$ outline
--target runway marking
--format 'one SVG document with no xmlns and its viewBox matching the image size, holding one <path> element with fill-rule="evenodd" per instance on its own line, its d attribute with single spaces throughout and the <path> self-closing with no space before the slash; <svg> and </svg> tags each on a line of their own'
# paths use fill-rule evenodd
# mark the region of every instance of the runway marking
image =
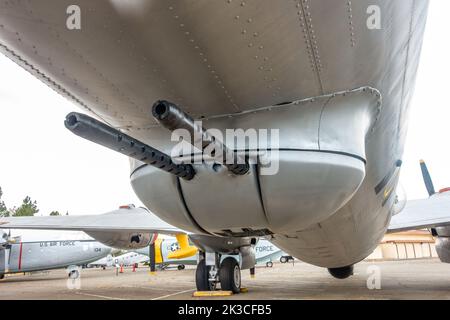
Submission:
<svg viewBox="0 0 450 320">
<path fill-rule="evenodd" d="M 127 300 L 122 298 L 112 297 L 106 296 L 93 294 L 78 292 L 75 293 L 79 295 L 83 295 L 90 296 L 100 298 L 111 300 Z"/>
<path fill-rule="evenodd" d="M 137 286 L 129 285 L 120 286 L 123 288 L 132 288 L 148 290 L 153 291 L 160 291 L 171 292 L 175 292 L 175 293 L 179 291 L 179 289 L 169 288 L 168 289 L 164 288 L 157 288 L 147 287 Z"/>
<path fill-rule="evenodd" d="M 278 290 L 295 291 L 304 290 L 305 292 L 308 291 L 313 291 L 322 292 L 330 289 L 328 288 L 312 288 L 308 287 L 307 289 L 301 288 L 303 289 L 300 289 L 296 287 L 279 287 L 268 285 L 255 285 L 253 284 L 247 287 L 252 288 L 257 288 L 271 290 L 275 289 Z"/>
<path fill-rule="evenodd" d="M 174 293 L 158 297 L 151 299 L 152 300 L 158 300 L 166 298 L 177 295 L 184 293 L 191 292 L 195 291 L 197 289 L 191 289 L 187 290 L 181 291 Z"/>
</svg>

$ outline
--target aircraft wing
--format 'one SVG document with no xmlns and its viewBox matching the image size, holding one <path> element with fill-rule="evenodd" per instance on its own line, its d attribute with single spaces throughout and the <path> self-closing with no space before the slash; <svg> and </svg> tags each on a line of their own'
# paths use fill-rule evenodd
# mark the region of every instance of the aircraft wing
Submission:
<svg viewBox="0 0 450 320">
<path fill-rule="evenodd" d="M 398 214 L 392 217 L 388 230 L 389 233 L 410 230 L 414 230 L 426 228 L 432 228 L 450 225 L 450 193 L 443 193 L 434 195 L 427 199 L 414 200 L 408 201 L 404 209 Z"/>
<path fill-rule="evenodd" d="M 93 232 L 105 231 L 110 232 L 146 232 L 172 235 L 181 234 L 185 234 L 186 232 L 167 223 L 143 208 L 124 208 L 103 214 L 93 215 L 59 216 L 14 217 L 0 218 L 0 228 L 7 229 L 33 229 L 56 230 L 63 230 Z"/>
</svg>

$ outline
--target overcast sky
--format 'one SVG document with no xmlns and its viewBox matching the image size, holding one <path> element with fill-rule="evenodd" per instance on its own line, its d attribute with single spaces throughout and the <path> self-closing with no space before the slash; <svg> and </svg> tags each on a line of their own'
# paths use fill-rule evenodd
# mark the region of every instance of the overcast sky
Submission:
<svg viewBox="0 0 450 320">
<path fill-rule="evenodd" d="M 76 106 L 55 92 L 4 56 L 0 55 L 0 183 L 4 194 L 3 199 L 9 207 L 18 206 L 27 194 L 38 201 L 39 214 L 46 215 L 55 210 L 73 215 L 78 214 L 98 214 L 114 209 L 123 204 L 131 203 L 141 205 L 130 186 L 129 179 L 129 167 L 127 158 L 78 137 L 66 130 L 63 123 L 66 114 L 72 111 L 81 111 Z M 428 197 L 421 176 L 418 162 L 422 157 L 426 160 L 437 190 L 450 185 L 450 150 L 448 141 L 450 134 L 450 110 L 449 106 L 450 82 L 450 54 L 448 16 L 450 9 L 450 1 L 434 1 L 430 3 L 428 22 L 412 106 L 407 143 L 403 159 L 404 163 L 401 175 L 401 182 L 409 199 Z M 23 231 L 13 234 L 27 234 Z M 68 236 L 60 233 L 57 237 Z M 45 232 L 47 238 L 51 233 Z"/>
</svg>

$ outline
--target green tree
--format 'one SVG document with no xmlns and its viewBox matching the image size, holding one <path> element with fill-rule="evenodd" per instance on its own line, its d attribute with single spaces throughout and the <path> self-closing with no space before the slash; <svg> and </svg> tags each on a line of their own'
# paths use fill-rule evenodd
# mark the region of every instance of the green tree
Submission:
<svg viewBox="0 0 450 320">
<path fill-rule="evenodd" d="M 9 217 L 10 215 L 10 213 L 5 204 L 4 201 L 1 200 L 1 198 L 3 194 L 1 187 L 0 188 L 0 217 Z"/>
<path fill-rule="evenodd" d="M 13 211 L 13 216 L 35 216 L 33 215 L 39 212 L 39 210 L 37 207 L 37 203 L 36 201 L 32 201 L 30 197 L 26 195 L 26 197 L 23 201 L 22 205 L 18 208 L 15 208 L 11 211 Z"/>
<path fill-rule="evenodd" d="M 52 211 L 50 214 L 50 216 L 61 216 L 61 214 L 57 211 Z"/>
</svg>

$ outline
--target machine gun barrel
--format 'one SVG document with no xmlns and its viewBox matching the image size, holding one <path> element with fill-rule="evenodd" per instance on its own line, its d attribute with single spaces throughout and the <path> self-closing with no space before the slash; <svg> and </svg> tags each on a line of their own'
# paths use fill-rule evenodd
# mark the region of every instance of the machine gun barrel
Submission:
<svg viewBox="0 0 450 320">
<path fill-rule="evenodd" d="M 229 171 L 237 175 L 243 175 L 249 171 L 249 165 L 247 159 L 239 156 L 233 151 L 228 148 L 220 141 L 210 134 L 190 116 L 173 103 L 164 100 L 160 100 L 155 102 L 152 108 L 152 114 L 157 121 L 163 126 L 171 131 L 179 129 L 185 129 L 190 133 L 191 139 L 190 143 L 194 146 L 201 145 L 203 151 L 209 146 L 213 146 L 215 151 L 220 150 L 222 158 L 222 163 L 227 167 Z"/>
<path fill-rule="evenodd" d="M 64 123 L 67 129 L 79 136 L 125 155 L 138 160 L 186 180 L 190 180 L 195 176 L 195 171 L 191 164 L 175 164 L 170 156 L 125 134 L 118 130 L 87 115 L 74 112 L 67 115 Z"/>
</svg>

